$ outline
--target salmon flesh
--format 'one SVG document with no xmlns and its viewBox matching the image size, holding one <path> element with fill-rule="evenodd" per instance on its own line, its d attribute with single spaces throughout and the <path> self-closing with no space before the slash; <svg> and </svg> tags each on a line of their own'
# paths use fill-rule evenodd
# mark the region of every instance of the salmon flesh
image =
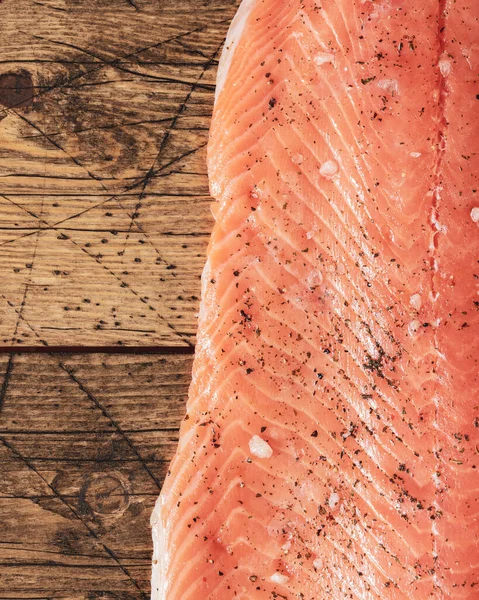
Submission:
<svg viewBox="0 0 479 600">
<path fill-rule="evenodd" d="M 177 451 L 152 518 L 154 545 L 153 600 L 334 600 L 479 599 L 479 0 L 243 0 L 229 32 L 219 67 L 217 93 L 208 151 L 209 174 L 215 221 L 202 280 L 202 296 L 193 378 Z"/>
</svg>

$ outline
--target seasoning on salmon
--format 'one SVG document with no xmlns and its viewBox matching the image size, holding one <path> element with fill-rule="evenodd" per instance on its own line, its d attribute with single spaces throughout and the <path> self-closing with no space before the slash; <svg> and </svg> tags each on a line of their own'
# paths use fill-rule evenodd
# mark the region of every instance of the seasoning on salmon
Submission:
<svg viewBox="0 0 479 600">
<path fill-rule="evenodd" d="M 158 600 L 343 600 L 432 600 L 479 599 L 479 3 L 475 0 L 243 0 L 228 36 L 219 68 L 217 94 L 208 152 L 209 171 L 215 223 L 205 265 L 193 378 L 178 448 L 152 518 L 155 548 L 151 598 Z"/>
</svg>

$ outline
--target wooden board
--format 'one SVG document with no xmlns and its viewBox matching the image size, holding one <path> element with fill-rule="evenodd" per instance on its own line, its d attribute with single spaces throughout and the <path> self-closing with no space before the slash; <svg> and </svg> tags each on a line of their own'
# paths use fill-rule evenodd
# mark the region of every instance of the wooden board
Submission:
<svg viewBox="0 0 479 600">
<path fill-rule="evenodd" d="M 144 600 L 149 597 L 151 553 L 149 517 L 176 445 L 178 424 L 183 416 L 190 375 L 192 357 L 184 354 L 118 355 L 93 354 L 69 355 L 41 354 L 0 355 L 0 380 L 3 384 L 0 399 L 0 598 L 17 598 L 91 600 L 99 598 L 122 600 Z"/>
<path fill-rule="evenodd" d="M 158 345 L 181 346 L 193 345 L 202 265 L 212 223 L 205 162 L 205 148 L 214 95 L 216 66 L 226 32 L 237 5 L 236 0 L 4 0 L 0 1 L 0 279 L 0 346 Z"/>
<path fill-rule="evenodd" d="M 212 223 L 205 158 L 217 63 L 226 31 L 238 3 L 233 0 L 0 0 L 0 379 L 0 599 L 146 600 L 149 595 L 151 552 L 149 517 L 176 445 L 190 377 L 202 265 Z M 81 354 L 49 352 L 54 348 L 83 349 Z M 44 352 L 15 354 L 16 349 L 29 347 Z M 118 354 L 89 353 L 96 346 Z M 138 346 L 143 355 L 125 353 Z"/>
</svg>

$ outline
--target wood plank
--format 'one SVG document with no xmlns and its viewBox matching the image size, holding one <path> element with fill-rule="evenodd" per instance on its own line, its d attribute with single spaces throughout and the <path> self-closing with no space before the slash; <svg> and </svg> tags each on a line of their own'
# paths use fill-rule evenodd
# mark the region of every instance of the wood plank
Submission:
<svg viewBox="0 0 479 600">
<path fill-rule="evenodd" d="M 31 589 L 27 591 L 18 593 L 14 591 L 10 593 L 6 596 L 0 595 L 0 600 L 95 600 L 99 599 L 106 600 L 144 600 L 144 594 L 140 592 L 110 592 L 102 590 L 92 591 L 85 593 L 75 593 L 71 592 L 63 593 L 61 591 L 46 595 L 42 594 L 42 590 Z"/>
<path fill-rule="evenodd" d="M 216 66 L 226 31 L 237 4 L 236 0 L 178 0 L 111 0 L 70 2 L 66 0 L 0 2 L 1 37 L 0 42 L 0 248 L 0 344 L 5 346 L 114 345 L 193 345 L 199 294 L 199 279 L 212 222 L 205 161 L 209 122 L 213 103 Z"/>
<path fill-rule="evenodd" d="M 149 518 L 178 439 L 178 426 L 184 414 L 192 360 L 188 355 L 84 354 L 72 355 L 43 353 L 0 355 L 0 381 L 5 381 L 0 420 L 0 513 L 2 517 L 2 532 L 0 536 L 0 598 L 76 598 L 147 599 L 149 588 L 151 549 Z"/>
</svg>

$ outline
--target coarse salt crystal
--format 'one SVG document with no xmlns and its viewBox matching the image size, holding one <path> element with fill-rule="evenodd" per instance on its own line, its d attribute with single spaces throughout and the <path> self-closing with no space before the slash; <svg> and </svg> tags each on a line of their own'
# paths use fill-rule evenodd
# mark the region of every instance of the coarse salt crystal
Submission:
<svg viewBox="0 0 479 600">
<path fill-rule="evenodd" d="M 333 53 L 327 52 L 320 52 L 315 55 L 313 59 L 315 64 L 318 66 L 329 63 L 335 64 L 335 56 Z"/>
<path fill-rule="evenodd" d="M 329 160 L 322 164 L 322 165 L 320 169 L 320 175 L 326 178 L 327 179 L 332 179 L 337 173 L 339 169 L 338 165 L 335 161 Z"/>
<path fill-rule="evenodd" d="M 316 558 L 313 562 L 313 567 L 316 569 L 322 569 L 323 565 L 323 563 L 322 559 L 318 558 Z"/>
<path fill-rule="evenodd" d="M 339 496 L 337 493 L 333 492 L 330 496 L 328 502 L 329 507 L 332 509 L 334 509 L 337 505 L 339 502 Z"/>
<path fill-rule="evenodd" d="M 422 154 L 419 152 L 411 152 L 410 155 L 413 158 L 419 158 Z"/>
<path fill-rule="evenodd" d="M 320 285 L 323 281 L 323 276 L 321 272 L 319 271 L 313 271 L 308 275 L 307 280 L 307 284 L 310 289 L 314 288 Z"/>
<path fill-rule="evenodd" d="M 416 293 L 412 295 L 410 299 L 410 303 L 413 307 L 414 308 L 419 311 L 421 309 L 422 303 L 422 299 L 420 295 Z"/>
<path fill-rule="evenodd" d="M 479 225 L 479 207 L 475 207 L 471 209 L 470 215 L 473 222 Z"/>
<path fill-rule="evenodd" d="M 288 553 L 290 549 L 292 544 L 291 541 L 287 541 L 281 548 L 282 549 L 284 553 Z"/>
<path fill-rule="evenodd" d="M 285 584 L 289 581 L 289 577 L 278 572 L 275 572 L 270 578 L 271 582 L 281 585 Z"/>
<path fill-rule="evenodd" d="M 304 157 L 299 153 L 297 153 L 292 156 L 292 162 L 297 165 L 301 165 L 303 161 Z"/>
<path fill-rule="evenodd" d="M 259 458 L 269 458 L 273 455 L 273 451 L 270 445 L 258 435 L 253 435 L 249 442 L 249 449 L 251 454 Z"/>
<path fill-rule="evenodd" d="M 377 83 L 378 87 L 389 93 L 394 96 L 395 95 L 399 92 L 399 85 L 397 80 L 393 79 L 380 79 Z"/>
<path fill-rule="evenodd" d="M 451 72 L 451 62 L 445 58 L 441 58 L 439 61 L 438 65 L 441 73 L 443 77 L 447 77 Z"/>
<path fill-rule="evenodd" d="M 416 320 L 414 320 L 409 323 L 408 328 L 410 335 L 412 335 L 416 334 L 419 330 L 421 326 L 421 325 L 420 321 Z"/>
</svg>

